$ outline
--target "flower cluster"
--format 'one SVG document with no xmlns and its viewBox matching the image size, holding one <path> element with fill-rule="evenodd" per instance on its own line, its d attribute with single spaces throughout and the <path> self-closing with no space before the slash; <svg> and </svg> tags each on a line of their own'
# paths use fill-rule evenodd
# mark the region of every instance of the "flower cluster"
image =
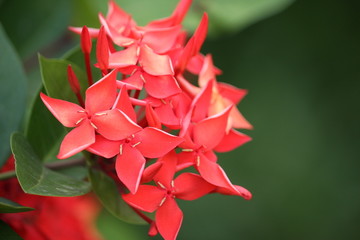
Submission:
<svg viewBox="0 0 360 240">
<path fill-rule="evenodd" d="M 190 39 L 182 28 L 181 23 L 191 4 L 191 0 L 181 0 L 170 17 L 153 21 L 142 27 L 137 25 L 133 18 L 112 1 L 109 2 L 109 9 L 106 16 L 99 14 L 101 29 L 71 27 L 70 29 L 81 35 L 81 47 L 86 64 L 89 86 L 83 99 L 77 78 L 69 65 L 68 72 L 69 82 L 78 99 L 79 105 L 40 94 L 43 102 L 56 118 L 66 127 L 73 128 L 64 138 L 60 147 L 58 158 L 62 159 L 70 157 L 84 150 L 98 156 L 98 161 L 113 160 L 114 164 L 104 170 L 124 189 L 120 192 L 124 200 L 138 212 L 155 212 L 155 218 L 150 221 L 150 235 L 161 234 L 164 239 L 176 239 L 184 216 L 174 199 L 193 200 L 210 193 L 217 193 L 240 196 L 246 199 L 251 199 L 251 193 L 242 187 L 232 184 L 224 171 L 219 164 L 215 152 L 229 152 L 252 139 L 235 129 L 251 129 L 252 127 L 235 106 L 248 92 L 225 83 L 217 82 L 216 78 L 221 72 L 213 63 L 211 54 L 205 56 L 199 52 L 207 34 L 208 16 L 204 14 L 199 25 Z M 96 38 L 96 56 L 97 62 L 94 66 L 100 70 L 103 77 L 94 83 L 91 71 L 90 54 L 92 50 L 92 38 Z"/>
</svg>

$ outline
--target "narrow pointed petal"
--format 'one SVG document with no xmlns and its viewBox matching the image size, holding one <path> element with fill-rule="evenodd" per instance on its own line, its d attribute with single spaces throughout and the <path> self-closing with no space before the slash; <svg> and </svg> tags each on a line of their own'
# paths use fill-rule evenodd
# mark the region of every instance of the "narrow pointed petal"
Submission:
<svg viewBox="0 0 360 240">
<path fill-rule="evenodd" d="M 142 45 L 139 58 L 139 62 L 146 73 L 156 76 L 165 75 L 174 75 L 172 64 L 169 57 L 166 55 L 161 55 L 154 53 L 154 52 L 150 47 L 146 45 Z"/>
<path fill-rule="evenodd" d="M 113 108 L 116 108 L 120 110 L 124 113 L 134 122 L 136 122 L 136 114 L 130 100 L 129 96 L 127 92 L 127 87 L 125 86 L 123 86 L 120 91 L 118 96 L 116 100 Z"/>
<path fill-rule="evenodd" d="M 253 197 L 252 196 L 251 192 L 244 188 L 244 187 L 236 185 L 234 185 L 236 192 L 234 189 L 230 189 L 221 187 L 217 187 L 215 190 L 216 193 L 218 193 L 226 195 L 234 195 L 243 197 L 245 200 L 249 200 Z"/>
<path fill-rule="evenodd" d="M 176 171 L 179 171 L 186 168 L 190 167 L 194 165 L 194 160 L 196 156 L 194 152 L 180 152 L 178 156 L 178 161 Z"/>
<path fill-rule="evenodd" d="M 121 140 L 143 129 L 135 123 L 126 115 L 121 111 L 117 109 L 112 109 L 112 110 L 101 112 L 93 116 L 91 120 L 93 124 L 97 127 L 97 132 L 104 136 L 106 138 L 110 140 Z"/>
<path fill-rule="evenodd" d="M 161 157 L 172 150 L 184 140 L 179 137 L 169 134 L 161 130 L 152 127 L 148 127 L 137 133 L 136 132 L 136 136 L 140 142 L 136 147 L 145 157 L 152 158 L 156 158 Z"/>
<path fill-rule="evenodd" d="M 156 128 L 161 129 L 161 123 L 157 114 L 151 106 L 152 105 L 148 104 L 146 106 L 146 118 L 148 125 L 148 126 Z"/>
<path fill-rule="evenodd" d="M 208 149 L 212 149 L 217 146 L 225 134 L 228 119 L 232 105 L 219 114 L 215 115 L 203 120 L 195 125 L 193 129 L 194 142 L 202 145 Z"/>
<path fill-rule="evenodd" d="M 197 163 L 197 168 L 200 174 L 205 180 L 214 185 L 236 191 L 235 187 L 231 183 L 223 169 L 216 163 L 209 160 L 204 156 L 200 155 L 199 161 Z"/>
<path fill-rule="evenodd" d="M 198 53 L 198 54 L 192 57 L 189 62 L 186 68 L 187 70 L 195 75 L 199 75 L 201 70 L 203 66 L 205 57 L 200 53 Z M 218 68 L 214 66 L 214 73 L 217 75 L 221 75 L 222 73 L 222 71 Z"/>
<path fill-rule="evenodd" d="M 88 28 L 88 31 L 91 38 L 97 38 L 99 33 L 99 29 L 95 28 Z M 75 33 L 80 35 L 82 31 L 83 28 L 79 27 L 70 27 L 72 26 L 68 27 L 69 30 Z"/>
<path fill-rule="evenodd" d="M 137 192 L 141 177 L 143 173 L 145 165 L 146 160 L 138 150 L 134 148 L 127 144 L 123 144 L 121 151 L 117 157 L 115 166 L 117 174 L 122 183 L 128 188 L 130 192 L 134 194 Z"/>
<path fill-rule="evenodd" d="M 172 187 L 171 181 L 173 180 L 176 170 L 178 159 L 177 155 L 175 151 L 171 151 L 163 157 L 157 161 L 162 162 L 162 166 L 155 176 L 154 175 L 154 180 L 158 185 L 163 186 L 167 189 L 171 189 Z"/>
<path fill-rule="evenodd" d="M 68 158 L 80 152 L 85 149 L 91 145 L 95 142 L 95 131 L 88 120 L 86 118 L 79 126 L 75 128 L 66 135 L 63 140 L 61 144 L 59 152 L 57 156 L 59 159 L 63 159 Z"/>
<path fill-rule="evenodd" d="M 101 79 L 86 90 L 86 94 L 85 107 L 89 114 L 91 115 L 101 111 L 109 110 L 113 105 L 115 101 L 117 95 L 116 78 L 117 71 L 113 70 L 108 74 Z"/>
<path fill-rule="evenodd" d="M 203 196 L 211 192 L 215 189 L 215 186 L 211 184 L 206 181 L 199 175 L 191 173 L 183 173 L 177 177 L 174 181 L 174 183 L 176 191 L 176 198 L 178 198 L 184 200 L 194 200 Z"/>
<path fill-rule="evenodd" d="M 220 152 L 228 152 L 233 150 L 250 141 L 251 141 L 251 137 L 248 136 L 244 134 L 233 129 L 231 129 L 228 134 L 225 135 L 221 141 L 214 149 L 215 151 Z"/>
<path fill-rule="evenodd" d="M 210 103 L 212 95 L 213 81 L 208 81 L 204 88 L 202 90 L 195 98 L 192 104 L 193 111 L 192 120 L 194 122 L 198 122 L 206 118 L 207 116 Z"/>
<path fill-rule="evenodd" d="M 145 168 L 141 179 L 141 183 L 146 183 L 152 181 L 154 176 L 155 176 L 162 166 L 163 164 L 163 162 L 158 161 Z"/>
<path fill-rule="evenodd" d="M 253 128 L 253 127 L 245 118 L 240 112 L 237 108 L 238 107 L 234 106 L 233 107 L 230 114 L 231 124 L 232 122 L 231 127 L 236 128 L 247 129 L 252 130 Z"/>
<path fill-rule="evenodd" d="M 172 96 L 181 92 L 181 90 L 174 77 L 170 75 L 160 76 L 154 76 L 147 74 L 144 73 L 143 76 L 146 82 L 145 83 L 145 88 L 149 95 L 153 97 L 161 99 L 162 98 L 166 98 Z"/>
<path fill-rule="evenodd" d="M 157 20 L 151 22 L 146 26 L 149 28 L 161 28 L 171 26 L 173 26 L 181 23 L 185 16 L 187 12 L 191 5 L 192 1 L 193 0 L 181 0 L 176 7 L 174 11 L 170 17 L 165 18 Z"/>
<path fill-rule="evenodd" d="M 127 86 L 127 89 L 131 89 L 142 90 L 144 82 L 142 79 L 141 74 L 142 74 L 141 71 L 135 71 L 135 73 L 125 79 L 121 80 L 122 81 L 117 81 L 117 85 L 119 89 L 120 88 L 125 85 Z"/>
<path fill-rule="evenodd" d="M 87 116 L 83 108 L 73 103 L 62 100 L 52 98 L 40 92 L 40 96 L 45 105 L 58 121 L 66 127 L 73 127 L 77 126 L 78 121 L 83 118 L 87 118 Z"/>
<path fill-rule="evenodd" d="M 217 85 L 219 92 L 223 97 L 228 99 L 236 105 L 237 104 L 247 95 L 248 91 L 245 89 L 240 89 L 227 83 L 219 82 Z"/>
<path fill-rule="evenodd" d="M 163 54 L 170 50 L 175 44 L 178 36 L 179 35 L 181 30 L 181 26 L 180 25 L 176 25 L 176 26 L 165 28 L 156 29 L 148 31 L 146 31 L 144 35 L 143 42 L 144 43 L 150 47 L 154 52 L 159 54 Z"/>
<path fill-rule="evenodd" d="M 96 56 L 98 63 L 99 68 L 102 70 L 106 70 L 108 69 L 109 61 L 109 46 L 106 34 L 104 27 L 101 27 L 99 33 L 97 41 L 96 50 Z"/>
<path fill-rule="evenodd" d="M 169 197 L 168 196 L 162 206 L 158 209 L 155 216 L 155 220 L 157 227 L 158 230 L 162 237 L 166 240 L 175 240 L 180 229 L 182 222 L 183 218 L 183 214 L 176 202 L 173 198 Z"/>
<path fill-rule="evenodd" d="M 215 80 L 216 79 L 212 57 L 210 54 L 209 54 L 205 56 L 204 63 L 200 72 L 198 82 L 200 87 L 205 87 L 207 83 L 211 80 Z"/>
<path fill-rule="evenodd" d="M 120 68 L 136 65 L 138 59 L 137 52 L 138 45 L 136 44 L 133 45 L 123 50 L 118 51 L 114 53 L 110 54 L 109 59 L 109 68 Z"/>
<path fill-rule="evenodd" d="M 88 147 L 86 150 L 97 155 L 101 156 L 105 158 L 111 158 L 118 154 L 119 154 L 120 145 L 122 144 L 122 141 L 112 141 L 107 139 L 100 135 L 96 135 L 95 139 L 95 143 Z"/>
<path fill-rule="evenodd" d="M 163 104 L 159 107 L 155 109 L 155 111 L 161 122 L 162 123 L 166 126 L 173 128 L 179 128 L 180 126 L 180 121 L 174 113 L 174 109 L 171 107 L 169 103 L 165 104 Z"/>
<path fill-rule="evenodd" d="M 152 212 L 156 210 L 159 206 L 162 200 L 165 196 L 167 192 L 155 186 L 147 185 L 140 185 L 136 194 L 123 194 L 122 196 L 125 202 L 126 202 L 130 205 L 136 208 L 146 212 Z"/>
<path fill-rule="evenodd" d="M 190 39 L 184 48 L 183 52 L 180 57 L 176 65 L 177 70 L 175 71 L 178 73 L 183 73 L 186 68 L 187 65 L 193 56 L 197 55 L 206 37 L 208 28 L 208 16 L 205 12 L 204 14 L 199 25 L 196 30 L 194 34 Z"/>
</svg>

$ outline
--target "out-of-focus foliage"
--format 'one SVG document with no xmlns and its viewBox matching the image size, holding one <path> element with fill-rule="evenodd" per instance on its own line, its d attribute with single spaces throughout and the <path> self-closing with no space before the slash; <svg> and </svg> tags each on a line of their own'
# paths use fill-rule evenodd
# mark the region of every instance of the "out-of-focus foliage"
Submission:
<svg viewBox="0 0 360 240">
<path fill-rule="evenodd" d="M 9 139 L 12 132 L 18 129 L 22 118 L 24 114 L 26 104 L 25 103 L 27 80 L 21 63 L 13 47 L 9 41 L 1 25 L 0 26 L 0 47 L 1 51 L 0 56 L 0 82 L 2 85 L 0 88 L 0 157 L 0 167 L 6 160 L 10 153 Z"/>
</svg>

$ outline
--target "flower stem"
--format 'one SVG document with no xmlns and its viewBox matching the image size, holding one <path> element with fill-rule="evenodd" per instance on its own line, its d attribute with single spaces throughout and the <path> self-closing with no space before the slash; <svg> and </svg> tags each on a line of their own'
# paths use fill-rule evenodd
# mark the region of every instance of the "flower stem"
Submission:
<svg viewBox="0 0 360 240">
<path fill-rule="evenodd" d="M 64 160 L 46 163 L 45 166 L 46 167 L 53 170 L 62 169 L 75 166 L 84 165 L 85 161 L 85 159 L 83 158 L 77 158 L 79 159 Z M 0 173 L 0 180 L 5 180 L 11 178 L 16 177 L 16 173 L 15 170 L 11 170 L 6 172 Z"/>
</svg>

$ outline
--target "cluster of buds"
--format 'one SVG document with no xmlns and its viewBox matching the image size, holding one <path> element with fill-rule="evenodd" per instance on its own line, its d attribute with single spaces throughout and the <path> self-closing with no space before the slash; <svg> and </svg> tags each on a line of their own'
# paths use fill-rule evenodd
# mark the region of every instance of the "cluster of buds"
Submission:
<svg viewBox="0 0 360 240">
<path fill-rule="evenodd" d="M 174 199 L 194 200 L 210 193 L 237 195 L 247 199 L 251 199 L 251 193 L 241 186 L 233 185 L 219 164 L 215 152 L 228 152 L 248 142 L 251 138 L 235 129 L 251 129 L 252 127 L 237 109 L 236 104 L 240 102 L 247 92 L 225 83 L 217 82 L 216 78 L 221 72 L 213 63 L 211 54 L 205 56 L 199 52 L 207 34 L 208 16 L 204 14 L 194 34 L 189 39 L 181 24 L 191 4 L 191 0 L 181 0 L 170 17 L 153 21 L 142 27 L 138 26 L 132 17 L 113 2 L 109 1 L 109 9 L 106 17 L 99 13 L 101 29 L 70 27 L 72 31 L 80 34 L 89 84 L 83 100 L 77 78 L 69 65 L 68 72 L 69 82 L 78 99 L 80 105 L 41 94 L 41 98 L 48 109 L 65 127 L 73 128 L 63 139 L 58 155 L 59 159 L 68 158 L 84 150 L 98 156 L 96 160 L 114 163 L 105 170 L 122 188 L 119 194 L 136 212 L 145 217 L 142 212 L 155 212 L 155 219 L 147 219 L 150 224 L 149 235 L 160 233 L 165 240 L 176 239 L 184 216 Z M 92 38 L 96 39 L 96 56 L 97 62 L 94 66 L 100 70 L 103 78 L 93 83 L 90 55 L 92 48 Z"/>
</svg>

